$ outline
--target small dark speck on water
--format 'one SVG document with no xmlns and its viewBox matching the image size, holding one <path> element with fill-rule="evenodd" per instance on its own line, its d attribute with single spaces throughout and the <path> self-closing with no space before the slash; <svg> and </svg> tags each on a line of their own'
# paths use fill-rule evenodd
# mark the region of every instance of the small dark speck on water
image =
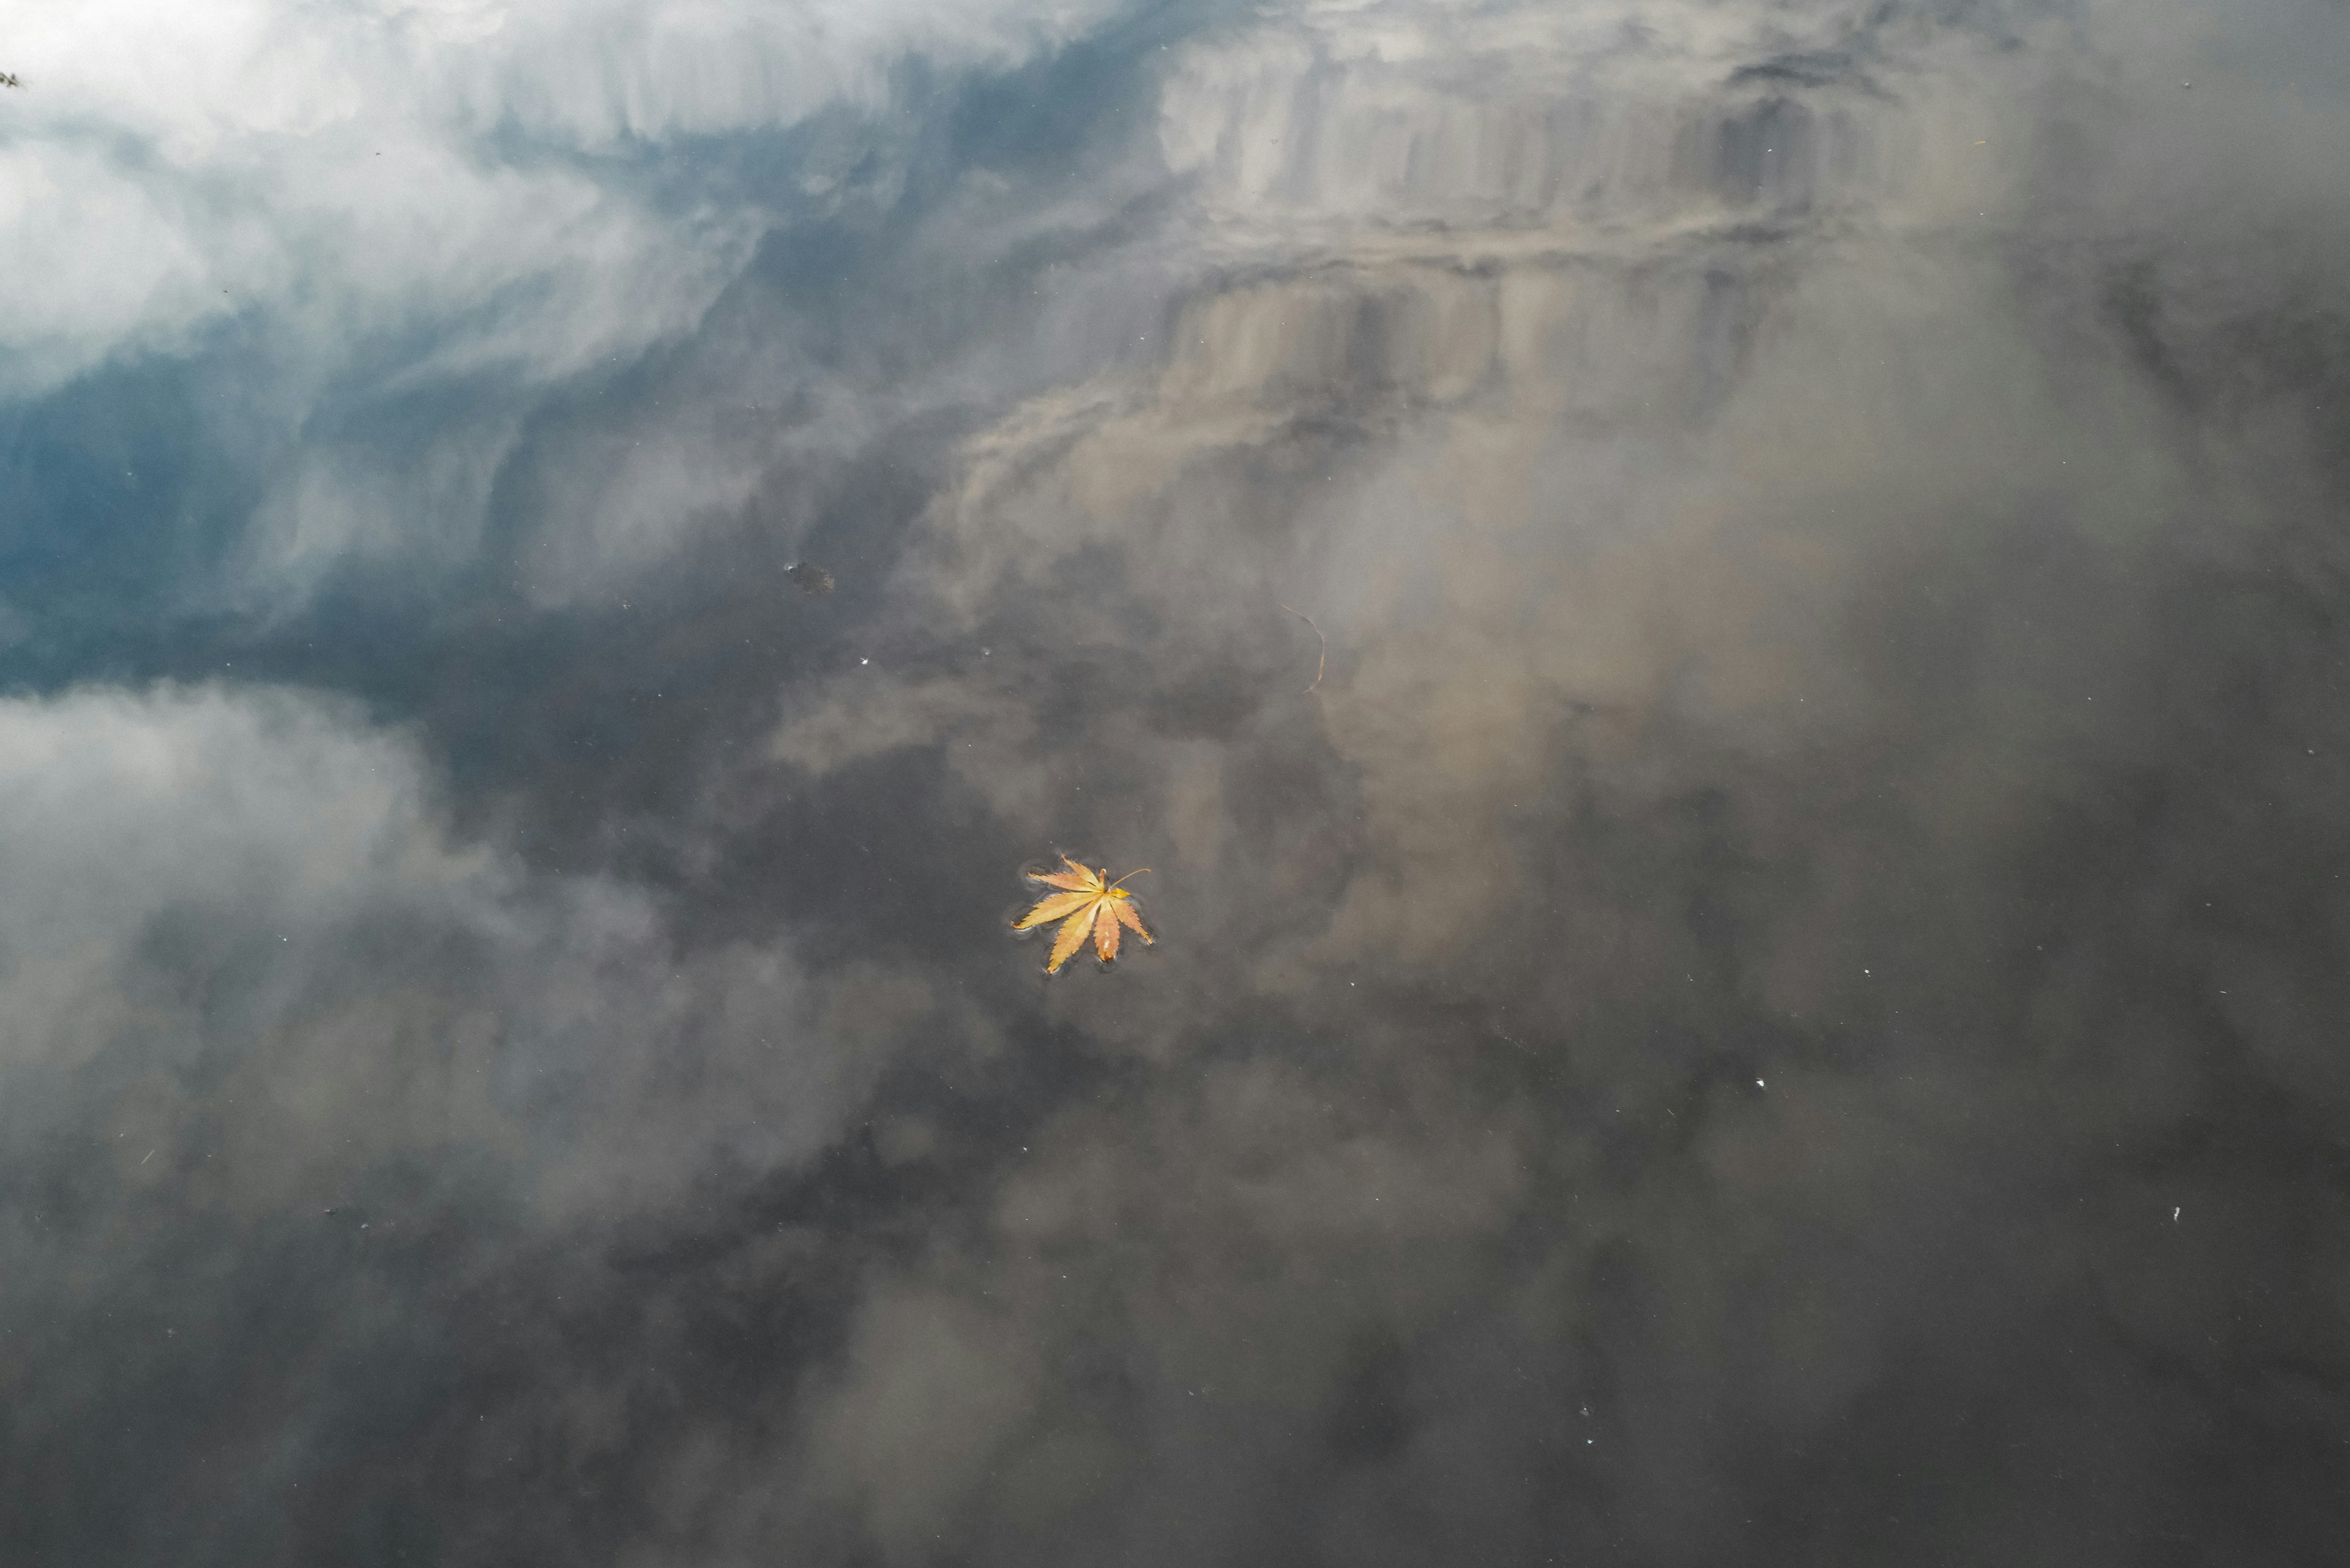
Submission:
<svg viewBox="0 0 2350 1568">
<path fill-rule="evenodd" d="M 812 564 L 802 562 L 786 568 L 785 575 L 803 592 L 811 595 L 821 595 L 830 593 L 835 587 L 835 578 L 829 572 Z"/>
</svg>

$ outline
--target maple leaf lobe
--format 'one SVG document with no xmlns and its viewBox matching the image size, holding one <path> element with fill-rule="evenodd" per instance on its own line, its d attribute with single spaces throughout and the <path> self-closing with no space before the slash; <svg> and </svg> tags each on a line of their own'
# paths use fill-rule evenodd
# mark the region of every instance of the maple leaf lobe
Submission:
<svg viewBox="0 0 2350 1568">
<path fill-rule="evenodd" d="M 1043 899 L 1015 923 L 1014 929 L 1029 929 L 1071 914 L 1081 908 L 1094 902 L 1097 896 L 1087 891 L 1080 890 L 1055 894 Z"/>
<path fill-rule="evenodd" d="M 1095 920 L 1099 905 L 1097 901 L 1092 901 L 1065 920 L 1056 937 L 1047 967 L 1047 973 L 1055 972 L 1083 944 Z"/>
<path fill-rule="evenodd" d="M 1153 945 L 1153 940 L 1143 925 L 1137 911 L 1131 902 L 1122 898 L 1110 906 L 1118 920 L 1131 929 L 1148 945 Z"/>
</svg>

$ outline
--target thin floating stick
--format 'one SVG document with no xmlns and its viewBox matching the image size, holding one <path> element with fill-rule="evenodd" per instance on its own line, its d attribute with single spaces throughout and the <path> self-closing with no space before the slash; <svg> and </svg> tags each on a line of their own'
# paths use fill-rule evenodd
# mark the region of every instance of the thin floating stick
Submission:
<svg viewBox="0 0 2350 1568">
<path fill-rule="evenodd" d="M 1312 618 L 1284 603 L 1281 607 L 1298 617 L 1315 631 L 1320 646 L 1320 650 L 1317 659 L 1317 670 L 1314 680 L 1301 694 L 1308 694 L 1318 686 L 1323 676 L 1326 663 L 1326 639 Z"/>
</svg>

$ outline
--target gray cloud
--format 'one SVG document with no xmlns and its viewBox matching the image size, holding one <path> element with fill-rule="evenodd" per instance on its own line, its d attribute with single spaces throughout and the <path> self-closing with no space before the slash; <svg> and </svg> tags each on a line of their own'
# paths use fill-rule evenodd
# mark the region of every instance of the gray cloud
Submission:
<svg viewBox="0 0 2350 1568">
<path fill-rule="evenodd" d="M 97 692 L 7 709 L 10 877 L 45 897 L 16 905 L 6 940 L 23 1116 L 52 1115 L 90 1092 L 111 1101 L 112 1181 L 125 1199 L 168 1189 L 240 1215 L 328 1199 L 385 1161 L 492 1158 L 527 1182 L 512 1192 L 555 1219 L 666 1202 L 713 1161 L 757 1170 L 802 1158 L 831 1138 L 897 1033 L 930 1011 L 922 981 L 868 965 L 813 983 L 781 952 L 742 947 L 681 955 L 654 901 L 605 878 L 538 878 L 499 852 L 451 840 L 412 748 L 309 698 L 214 689 L 136 698 Z"/>
<path fill-rule="evenodd" d="M 2324 343 L 2344 302 L 2292 261 L 2324 233 L 2287 167 L 2191 187 L 2215 209 L 2186 213 L 2106 184 L 2182 110 L 2086 111 L 2160 79 L 2118 35 L 1779 18 L 1742 35 L 1715 16 L 1443 17 L 1392 7 L 1273 22 L 1187 54 L 1160 96 L 1162 142 L 1208 226 L 1149 362 L 1038 398 L 965 446 L 962 481 L 935 502 L 899 578 L 955 676 L 868 674 L 790 700 L 775 755 L 819 777 L 861 752 L 924 747 L 1037 838 L 1075 823 L 1181 872 L 1162 902 L 1185 942 L 1117 987 L 1055 990 L 1054 1014 L 1152 1064 L 1149 1091 L 1055 1124 L 1006 1183 L 991 1240 L 875 1286 L 875 1324 L 945 1288 L 997 1314 L 985 1364 L 1032 1369 L 964 1443 L 986 1472 L 927 1463 L 878 1536 L 907 1561 L 938 1550 L 941 1486 L 960 1489 L 959 1549 L 990 1560 L 1242 1561 L 1538 1560 L 1544 1546 L 1675 1562 L 1885 1549 L 1990 1560 L 2057 1530 L 2085 1561 L 2121 1561 L 2210 1517 L 2170 1489 L 2184 1442 L 2272 1453 L 2334 1428 L 2248 1414 L 2244 1366 L 2338 1354 L 2331 1329 L 2212 1355 L 2184 1326 L 2230 1294 L 2169 1284 L 2168 1266 L 2210 1280 L 2222 1158 L 2186 1152 L 2272 1093 L 2331 1116 L 2333 873 L 2288 874 L 2280 846 L 2326 843 L 2336 723 L 2293 697 L 2330 646 L 2282 629 L 2301 590 L 2241 587 L 2279 568 L 2318 493 L 2340 501 L 2312 380 L 2338 389 L 2340 358 L 2305 338 L 2254 369 L 2251 319 L 2287 307 Z M 1866 1448 L 1887 1444 L 1971 1500 L 1972 1521 L 1900 1502 L 1882 1536 L 1835 1522 L 1864 1495 L 1908 1498 Z M 962 1430 L 950 1381 L 929 1408 L 884 1375 L 843 1395 L 896 1429 Z M 1062 661 L 1086 657 L 1076 725 L 997 661 Z M 1335 650 L 1327 684 L 1299 698 L 1315 649 L 1278 604 L 1312 608 Z M 2086 1467 L 2100 1501 L 2043 1487 L 2017 1453 Z M 2077 1395 L 2042 1397 L 2031 1366 L 2051 1354 L 2095 1368 Z M 1197 670 L 1224 689 L 1201 733 L 1170 719 Z M 2308 805 L 2256 827 L 2223 803 L 2280 788 Z M 2240 248 L 2244 202 L 2293 236 L 2256 257 Z M 2292 718 L 2184 674 L 2230 665 Z M 2193 1391 L 2148 1386 L 2141 1357 L 2194 1361 Z M 851 1449 L 883 1495 L 901 1479 L 897 1450 Z M 2255 597 L 2227 614 L 2194 603 L 2220 580 Z M 2215 927 L 2253 920 L 2254 969 Z M 2218 1200 L 2214 1231 L 2158 1228 Z M 2099 195 L 2052 210 L 2051 178 Z M 2261 760 L 2209 748 L 2258 732 Z"/>
<path fill-rule="evenodd" d="M 2329 152 L 2349 125 L 2327 11 L 1383 5 L 1100 23 L 895 16 L 826 67 L 851 150 L 889 149 L 859 206 L 817 192 L 748 253 L 647 198 L 648 231 L 732 279 L 657 354 L 531 369 L 545 400 L 303 442 L 253 510 L 252 561 L 348 562 L 419 486 L 494 567 L 372 655 L 297 653 L 312 624 L 275 600 L 268 656 L 374 706 L 246 686 L 80 691 L 0 707 L 0 877 L 57 897 L 6 911 L 7 1441 L 41 1479 L 0 1521 L 33 1560 L 1051 1563 L 2320 1561 L 2338 1532 L 2345 1279 L 2337 591 L 2347 358 Z M 823 95 L 753 67 L 816 14 L 707 23 L 615 10 L 539 23 L 421 78 L 445 122 L 578 145 L 743 135 Z M 994 922 L 1047 846 L 1138 867 L 1157 947 L 1046 981 Z M 909 47 L 999 75 L 893 100 L 883 65 Z M 454 317 L 413 364 L 530 330 L 536 306 Z M 619 253 L 564 264 L 626 295 Z M 814 597 L 782 575 L 806 557 L 838 578 Z"/>
<path fill-rule="evenodd" d="M 209 1552 L 298 1550 L 268 1534 L 260 1494 L 203 1480 L 207 1453 L 176 1449 L 212 1423 L 212 1455 L 265 1488 L 315 1486 L 344 1397 L 415 1375 L 413 1269 L 463 1297 L 505 1267 L 491 1234 L 531 1254 L 566 1235 L 592 1247 L 714 1178 L 731 1184 L 803 1166 L 935 1008 L 920 977 L 877 965 L 806 977 L 785 954 L 741 946 L 681 954 L 642 894 L 598 880 L 550 880 L 449 836 L 412 746 L 293 693 L 201 690 L 5 704 L 9 1463 L 21 1476 L 68 1470 L 96 1452 L 82 1422 L 96 1409 L 172 1434 L 118 1452 L 109 1484 L 176 1499 L 139 1521 L 162 1538 L 192 1528 Z M 26 1490 L 10 1506 L 25 1548 L 140 1552 L 123 1522 L 63 1522 L 97 1501 Z M 123 1390 L 192 1387 L 196 1428 Z"/>
</svg>

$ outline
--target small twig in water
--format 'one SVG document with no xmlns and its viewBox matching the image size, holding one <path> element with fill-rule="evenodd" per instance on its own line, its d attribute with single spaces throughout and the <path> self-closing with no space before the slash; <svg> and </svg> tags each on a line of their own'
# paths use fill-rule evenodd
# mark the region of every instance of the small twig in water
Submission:
<svg viewBox="0 0 2350 1568">
<path fill-rule="evenodd" d="M 1297 616 L 1315 631 L 1320 647 L 1317 658 L 1317 670 L 1314 680 L 1301 694 L 1309 693 L 1318 686 L 1323 677 L 1326 662 L 1326 639 L 1312 618 L 1284 603 L 1281 607 Z"/>
</svg>

